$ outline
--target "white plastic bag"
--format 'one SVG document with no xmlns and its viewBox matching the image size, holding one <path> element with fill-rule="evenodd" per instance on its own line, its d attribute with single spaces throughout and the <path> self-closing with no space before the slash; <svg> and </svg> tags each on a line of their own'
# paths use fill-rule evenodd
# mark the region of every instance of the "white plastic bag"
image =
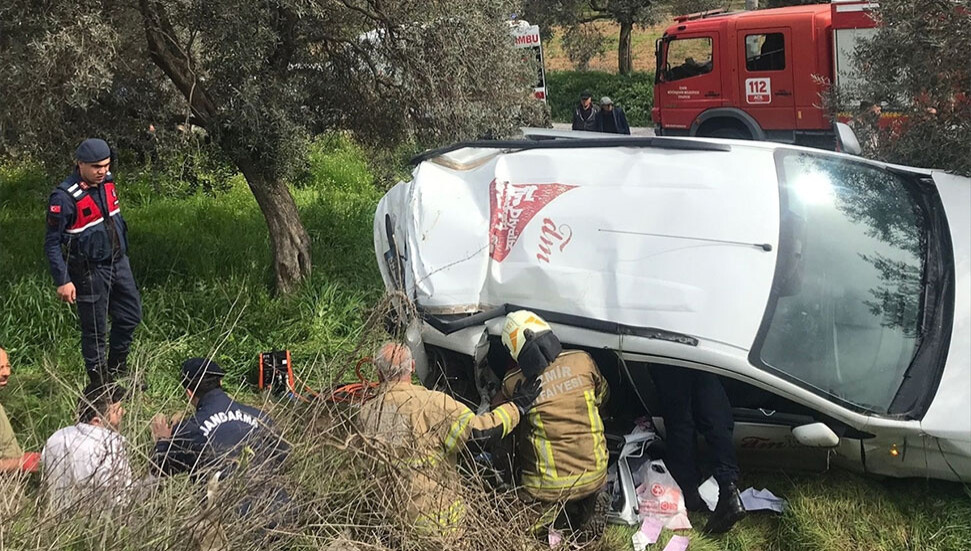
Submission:
<svg viewBox="0 0 971 551">
<path fill-rule="evenodd" d="M 690 528 L 690 523 L 687 516 L 683 496 L 680 488 L 664 464 L 663 460 L 654 460 L 643 465 L 640 470 L 641 478 L 644 482 L 637 489 L 639 506 L 638 510 L 640 518 L 655 518 L 661 521 L 669 529 L 679 529 Z"/>
</svg>

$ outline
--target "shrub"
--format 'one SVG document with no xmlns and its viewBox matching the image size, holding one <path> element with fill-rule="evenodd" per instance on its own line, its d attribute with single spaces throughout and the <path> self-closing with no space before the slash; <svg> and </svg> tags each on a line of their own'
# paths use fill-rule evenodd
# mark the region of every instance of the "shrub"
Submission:
<svg viewBox="0 0 971 551">
<path fill-rule="evenodd" d="M 557 122 L 571 122 L 573 110 L 582 91 L 588 89 L 592 91 L 597 101 L 601 96 L 608 96 L 626 112 L 629 124 L 633 126 L 652 126 L 650 115 L 653 104 L 653 90 L 654 74 L 647 72 L 636 72 L 626 76 L 601 72 L 553 71 L 547 74 L 548 101 L 551 109 L 553 120 Z"/>
</svg>

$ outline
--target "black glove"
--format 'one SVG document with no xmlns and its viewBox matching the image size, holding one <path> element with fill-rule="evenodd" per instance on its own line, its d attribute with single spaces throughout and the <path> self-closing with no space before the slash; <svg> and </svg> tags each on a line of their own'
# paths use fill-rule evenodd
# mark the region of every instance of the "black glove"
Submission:
<svg viewBox="0 0 971 551">
<path fill-rule="evenodd" d="M 525 413 L 530 408 L 542 391 L 540 378 L 536 378 L 526 384 L 522 381 L 519 381 L 516 386 L 512 397 L 510 401 L 515 404 L 521 415 Z"/>
</svg>

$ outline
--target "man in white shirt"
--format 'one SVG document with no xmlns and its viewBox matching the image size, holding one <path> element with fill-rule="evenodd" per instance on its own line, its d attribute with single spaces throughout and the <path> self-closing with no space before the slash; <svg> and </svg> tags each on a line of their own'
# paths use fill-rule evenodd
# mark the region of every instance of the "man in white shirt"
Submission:
<svg viewBox="0 0 971 551">
<path fill-rule="evenodd" d="M 88 510 L 103 510 L 127 503 L 132 482 L 132 472 L 128 461 L 125 438 L 118 433 L 124 413 L 122 402 L 124 390 L 115 384 L 86 386 L 78 408 L 78 423 L 58 430 L 47 441 L 42 452 L 42 461 L 45 481 L 51 505 L 56 511 L 76 507 L 83 502 Z M 90 509 L 92 501 L 100 503 L 102 507 Z"/>
</svg>

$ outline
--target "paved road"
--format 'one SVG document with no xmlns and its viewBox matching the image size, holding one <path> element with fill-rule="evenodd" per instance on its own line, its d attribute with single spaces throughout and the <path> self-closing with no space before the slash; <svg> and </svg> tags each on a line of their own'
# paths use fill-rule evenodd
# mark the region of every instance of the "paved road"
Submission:
<svg viewBox="0 0 971 551">
<path fill-rule="evenodd" d="M 634 136 L 654 136 L 654 129 L 649 127 L 631 127 L 631 134 Z M 553 125 L 554 129 L 559 130 L 571 130 L 571 123 L 560 123 L 554 122 Z"/>
</svg>

